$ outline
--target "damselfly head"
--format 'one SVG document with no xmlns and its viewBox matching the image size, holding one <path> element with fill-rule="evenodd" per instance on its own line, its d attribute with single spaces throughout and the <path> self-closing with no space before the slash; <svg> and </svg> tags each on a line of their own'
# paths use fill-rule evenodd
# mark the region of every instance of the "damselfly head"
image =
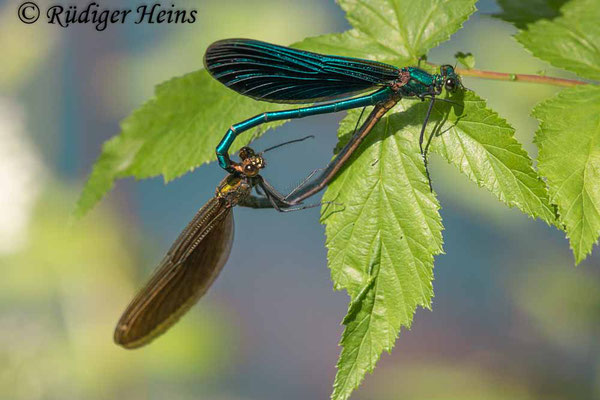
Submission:
<svg viewBox="0 0 600 400">
<path fill-rule="evenodd" d="M 234 170 L 246 177 L 255 177 L 266 164 L 265 160 L 261 154 L 257 154 L 254 150 L 248 147 L 244 147 L 239 150 L 239 155 L 241 162 L 239 163 L 232 161 L 231 166 Z"/>
<path fill-rule="evenodd" d="M 446 90 L 453 93 L 456 89 L 463 88 L 463 86 L 459 76 L 455 71 L 454 67 L 450 65 L 442 65 L 440 68 L 440 74 L 443 80 L 443 84 Z"/>
</svg>

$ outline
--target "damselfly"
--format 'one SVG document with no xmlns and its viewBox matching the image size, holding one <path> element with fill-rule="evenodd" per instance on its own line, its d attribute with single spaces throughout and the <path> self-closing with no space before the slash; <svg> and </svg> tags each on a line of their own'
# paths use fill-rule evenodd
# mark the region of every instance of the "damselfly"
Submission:
<svg viewBox="0 0 600 400">
<path fill-rule="evenodd" d="M 115 342 L 126 348 L 135 348 L 145 345 L 168 329 L 204 295 L 215 279 L 228 259 L 233 239 L 234 222 L 232 208 L 237 205 L 254 208 L 274 208 L 279 211 L 292 211 L 317 206 L 313 205 L 295 207 L 271 186 L 258 172 L 266 166 L 262 153 L 258 154 L 248 147 L 244 147 L 239 151 L 240 163 L 230 162 L 231 173 L 221 181 L 216 190 L 215 196 L 202 207 L 176 240 L 145 286 L 138 293 L 129 305 L 118 322 L 114 335 Z M 261 189 L 261 196 L 256 196 L 251 193 L 253 189 Z M 281 146 L 277 145 L 265 151 Z"/>
<path fill-rule="evenodd" d="M 450 92 L 463 87 L 459 77 L 451 65 L 441 65 L 439 74 L 431 74 L 417 67 L 405 67 L 401 68 L 378 62 L 354 58 L 319 54 L 248 39 L 229 39 L 216 42 L 209 46 L 204 57 L 205 67 L 214 78 L 239 93 L 259 100 L 280 103 L 326 103 L 302 108 L 264 113 L 231 126 L 216 148 L 217 159 L 220 166 L 231 173 L 232 167 L 228 152 L 235 139 L 240 133 L 264 123 L 278 120 L 293 119 L 369 106 L 375 106 L 367 121 L 371 125 L 363 125 L 362 133 L 366 135 L 380 118 L 402 98 L 431 99 L 418 141 L 426 163 L 426 153 L 423 148 L 423 137 L 436 97 L 441 94 L 444 87 Z M 297 192 L 290 202 L 297 203 L 314 192 L 318 186 L 323 187 L 329 180 L 322 179 Z M 372 93 L 356 97 L 352 96 L 367 91 Z M 350 141 L 357 147 L 360 140 Z M 338 157 L 337 161 L 346 161 Z M 333 165 L 334 170 L 340 166 Z"/>
</svg>

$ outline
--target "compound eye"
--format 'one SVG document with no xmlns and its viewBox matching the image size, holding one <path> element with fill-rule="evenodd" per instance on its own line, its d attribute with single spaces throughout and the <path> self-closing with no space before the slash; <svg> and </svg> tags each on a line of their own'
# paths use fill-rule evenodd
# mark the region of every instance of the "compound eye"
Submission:
<svg viewBox="0 0 600 400">
<path fill-rule="evenodd" d="M 456 83 L 454 79 L 450 78 L 446 80 L 445 85 L 446 89 L 450 91 L 454 90 L 456 87 Z"/>
<path fill-rule="evenodd" d="M 258 170 L 257 166 L 253 164 L 246 164 L 244 167 L 244 173 L 248 176 L 253 176 L 257 174 Z"/>
</svg>

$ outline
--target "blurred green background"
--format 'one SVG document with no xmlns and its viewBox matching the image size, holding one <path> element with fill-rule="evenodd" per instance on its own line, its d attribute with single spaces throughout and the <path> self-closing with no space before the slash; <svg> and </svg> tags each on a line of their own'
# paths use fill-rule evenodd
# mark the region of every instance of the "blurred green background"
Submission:
<svg viewBox="0 0 600 400">
<path fill-rule="evenodd" d="M 348 29 L 343 13 L 332 1 L 255 0 L 176 2 L 177 6 L 198 8 L 198 22 L 184 25 L 114 25 L 99 33 L 89 24 L 65 29 L 40 22 L 26 26 L 16 18 L 19 2 L 3 0 L 0 9 L 0 223 L 0 399 L 204 399 L 227 400 L 274 399 L 326 399 L 331 391 L 347 295 L 331 291 L 322 226 L 318 222 L 318 209 L 284 215 L 270 210 L 236 209 L 236 240 L 227 266 L 206 297 L 180 323 L 150 346 L 130 352 L 112 344 L 112 330 L 122 311 L 184 225 L 210 196 L 223 173 L 216 165 L 205 166 L 165 186 L 160 178 L 137 182 L 125 179 L 90 215 L 69 227 L 70 212 L 103 142 L 119 132 L 118 122 L 151 95 L 155 83 L 201 68 L 204 49 L 214 40 L 230 37 L 251 37 L 287 45 L 308 36 Z M 563 233 L 505 207 L 433 156 L 431 166 L 434 185 L 443 206 L 446 254 L 436 259 L 434 312 L 418 310 L 411 331 L 403 331 L 392 354 L 383 356 L 376 371 L 352 397 L 358 399 L 600 399 L 600 349 L 597 338 L 600 325 L 600 251 L 576 268 Z M 501 9 L 491 0 L 478 2 L 479 11 L 452 40 L 431 53 L 430 61 L 452 63 L 455 51 L 470 51 L 475 55 L 478 69 L 569 76 L 530 56 L 511 37 L 515 28 L 489 16 Z M 339 114 L 299 120 L 264 136 L 253 145 L 257 149 L 312 133 L 316 140 L 270 154 L 265 176 L 284 193 L 311 170 L 327 163 L 334 145 Z M 517 129 L 517 136 L 535 157 L 532 139 L 537 123 L 527 115 L 533 105 L 559 90 L 550 86 L 463 79 Z M 122 6 L 122 2 L 104 1 L 102 5 Z"/>
</svg>

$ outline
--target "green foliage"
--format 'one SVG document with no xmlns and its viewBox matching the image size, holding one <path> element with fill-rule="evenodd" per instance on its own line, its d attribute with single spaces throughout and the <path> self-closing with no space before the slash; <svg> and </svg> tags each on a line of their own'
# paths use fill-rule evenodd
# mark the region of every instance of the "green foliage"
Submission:
<svg viewBox="0 0 600 400">
<path fill-rule="evenodd" d="M 511 22 L 521 29 L 525 28 L 527 24 L 543 19 L 551 19 L 560 15 L 559 9 L 568 0 L 497 0 L 503 11 L 503 12 L 493 16 Z"/>
<path fill-rule="evenodd" d="M 123 121 L 121 134 L 106 142 L 78 202 L 75 215 L 82 216 L 100 200 L 113 186 L 116 179 L 131 176 L 139 179 L 162 175 L 167 182 L 203 164 L 215 160 L 214 149 L 232 122 L 240 121 L 262 112 L 284 108 L 284 106 L 258 102 L 229 90 L 212 78 L 203 70 L 172 79 L 157 86 L 154 97 L 139 108 Z M 276 123 L 258 128 L 251 133 L 245 133 L 237 140 L 232 151 L 237 150 L 268 129 L 281 124 Z"/>
<path fill-rule="evenodd" d="M 455 55 L 456 60 L 468 69 L 473 69 L 475 66 L 475 59 L 472 53 L 457 52 Z"/>
<path fill-rule="evenodd" d="M 600 87 L 587 85 L 561 91 L 558 95 L 540 104 L 534 109 L 533 114 L 541 123 L 536 136 L 536 142 L 539 147 L 539 171 L 546 178 L 552 202 L 557 205 L 561 221 L 564 225 L 577 263 L 583 260 L 591 251 L 592 247 L 600 235 Z"/>
<path fill-rule="evenodd" d="M 539 149 L 539 172 L 547 181 L 552 203 L 558 207 L 559 221 L 565 229 L 577 264 L 587 256 L 600 235 L 600 186 L 598 179 L 600 175 L 600 131 L 599 124 L 600 98 L 598 86 L 586 86 L 565 90 L 553 98 L 537 106 L 532 114 L 541 122 L 535 138 Z M 517 40 L 535 55 L 555 66 L 567 69 L 587 79 L 600 79 L 600 49 L 597 45 L 600 39 L 600 4 L 594 0 L 571 0 L 560 9 L 562 15 L 550 21 L 541 20 L 531 24 L 516 35 Z"/>
<path fill-rule="evenodd" d="M 520 31 L 515 38 L 536 56 L 557 67 L 569 70 L 584 78 L 600 80 L 600 50 L 598 46 L 600 35 L 600 6 L 597 0 L 572 0 L 561 8 L 562 16 L 558 17 L 551 21 L 541 20 L 527 26 L 527 30 Z"/>
</svg>

